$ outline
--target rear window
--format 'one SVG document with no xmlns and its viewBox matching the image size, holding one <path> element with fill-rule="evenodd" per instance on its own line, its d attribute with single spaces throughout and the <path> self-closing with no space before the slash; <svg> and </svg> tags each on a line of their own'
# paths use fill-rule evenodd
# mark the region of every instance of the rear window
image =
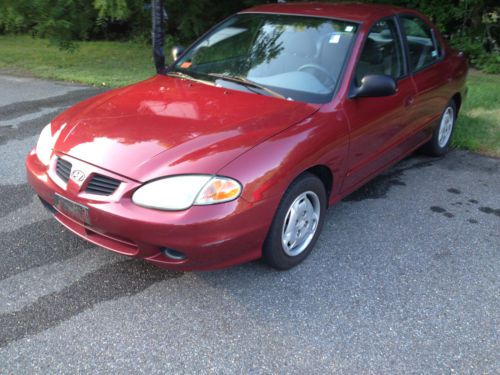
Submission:
<svg viewBox="0 0 500 375">
<path fill-rule="evenodd" d="M 410 66 L 413 72 L 420 70 L 430 65 L 439 60 L 442 54 L 440 47 L 436 44 L 436 39 L 432 30 L 424 20 L 416 16 L 402 16 L 401 19 L 403 28 L 408 45 L 409 53 Z"/>
</svg>

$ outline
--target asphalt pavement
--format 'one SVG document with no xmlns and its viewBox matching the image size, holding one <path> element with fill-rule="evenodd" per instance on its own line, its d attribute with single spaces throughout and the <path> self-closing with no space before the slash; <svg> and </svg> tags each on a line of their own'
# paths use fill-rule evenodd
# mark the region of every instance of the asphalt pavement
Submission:
<svg viewBox="0 0 500 375">
<path fill-rule="evenodd" d="M 35 143 L 41 128 L 66 107 L 98 93 L 99 89 L 20 77 L 0 76 L 0 317 L 0 374 L 47 373 L 177 373 L 258 374 L 281 373 L 310 374 L 331 373 L 356 374 L 500 374 L 500 160 L 456 150 L 444 158 L 436 159 L 413 155 L 397 165 L 328 211 L 324 230 L 313 253 L 301 266 L 286 272 L 275 271 L 258 262 L 214 272 L 184 273 L 161 270 L 140 261 L 120 256 L 87 243 L 68 232 L 45 211 L 26 182 L 23 158 Z"/>
</svg>

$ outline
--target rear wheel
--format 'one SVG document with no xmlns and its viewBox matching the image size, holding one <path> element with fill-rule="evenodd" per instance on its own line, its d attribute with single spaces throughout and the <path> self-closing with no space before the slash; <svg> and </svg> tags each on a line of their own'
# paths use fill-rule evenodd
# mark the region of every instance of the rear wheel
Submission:
<svg viewBox="0 0 500 375">
<path fill-rule="evenodd" d="M 263 260 L 272 267 L 282 270 L 290 269 L 303 261 L 312 250 L 319 236 L 323 225 L 326 208 L 326 193 L 325 188 L 321 180 L 312 174 L 307 173 L 302 175 L 293 182 L 284 194 L 263 247 Z"/>
<path fill-rule="evenodd" d="M 457 107 L 455 101 L 451 100 L 443 111 L 438 127 L 434 130 L 432 138 L 428 143 L 423 146 L 422 150 L 427 154 L 431 156 L 441 156 L 447 153 L 452 140 L 452 136 L 455 125 L 457 114 Z"/>
</svg>

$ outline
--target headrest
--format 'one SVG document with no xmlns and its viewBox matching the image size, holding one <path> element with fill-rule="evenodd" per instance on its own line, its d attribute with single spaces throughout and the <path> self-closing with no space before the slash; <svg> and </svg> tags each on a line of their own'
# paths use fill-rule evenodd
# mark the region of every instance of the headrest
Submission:
<svg viewBox="0 0 500 375">
<path fill-rule="evenodd" d="M 379 47 L 379 45 L 376 41 L 369 37 L 368 37 L 363 48 L 362 54 L 360 60 L 369 63 L 373 65 L 379 65 L 383 63 L 384 59 L 383 53 Z"/>
</svg>

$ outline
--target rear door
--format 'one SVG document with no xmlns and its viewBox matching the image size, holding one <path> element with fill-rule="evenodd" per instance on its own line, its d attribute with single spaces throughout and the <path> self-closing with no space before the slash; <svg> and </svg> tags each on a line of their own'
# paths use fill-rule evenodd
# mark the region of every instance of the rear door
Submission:
<svg viewBox="0 0 500 375">
<path fill-rule="evenodd" d="M 414 118 L 412 122 L 412 131 L 424 140 L 429 136 L 432 131 L 432 127 L 440 117 L 442 112 L 450 98 L 447 97 L 448 93 L 446 86 L 451 80 L 451 71 L 447 67 L 444 60 L 444 51 L 436 37 L 436 34 L 429 24 L 417 15 L 401 15 L 399 18 L 409 58 L 409 65 L 417 91 L 414 104 Z"/>
<path fill-rule="evenodd" d="M 397 157 L 396 153 L 397 147 L 408 135 L 408 125 L 412 118 L 412 106 L 415 89 L 412 78 L 408 73 L 401 35 L 398 24 L 395 17 L 388 17 L 376 22 L 369 31 L 357 63 L 353 85 L 359 86 L 363 77 L 367 75 L 382 74 L 390 76 L 397 81 L 397 94 L 390 96 L 347 99 L 344 104 L 344 108 L 349 119 L 350 125 L 350 144 L 348 160 L 348 171 L 342 187 L 343 191 L 350 190 L 370 178 Z"/>
</svg>

